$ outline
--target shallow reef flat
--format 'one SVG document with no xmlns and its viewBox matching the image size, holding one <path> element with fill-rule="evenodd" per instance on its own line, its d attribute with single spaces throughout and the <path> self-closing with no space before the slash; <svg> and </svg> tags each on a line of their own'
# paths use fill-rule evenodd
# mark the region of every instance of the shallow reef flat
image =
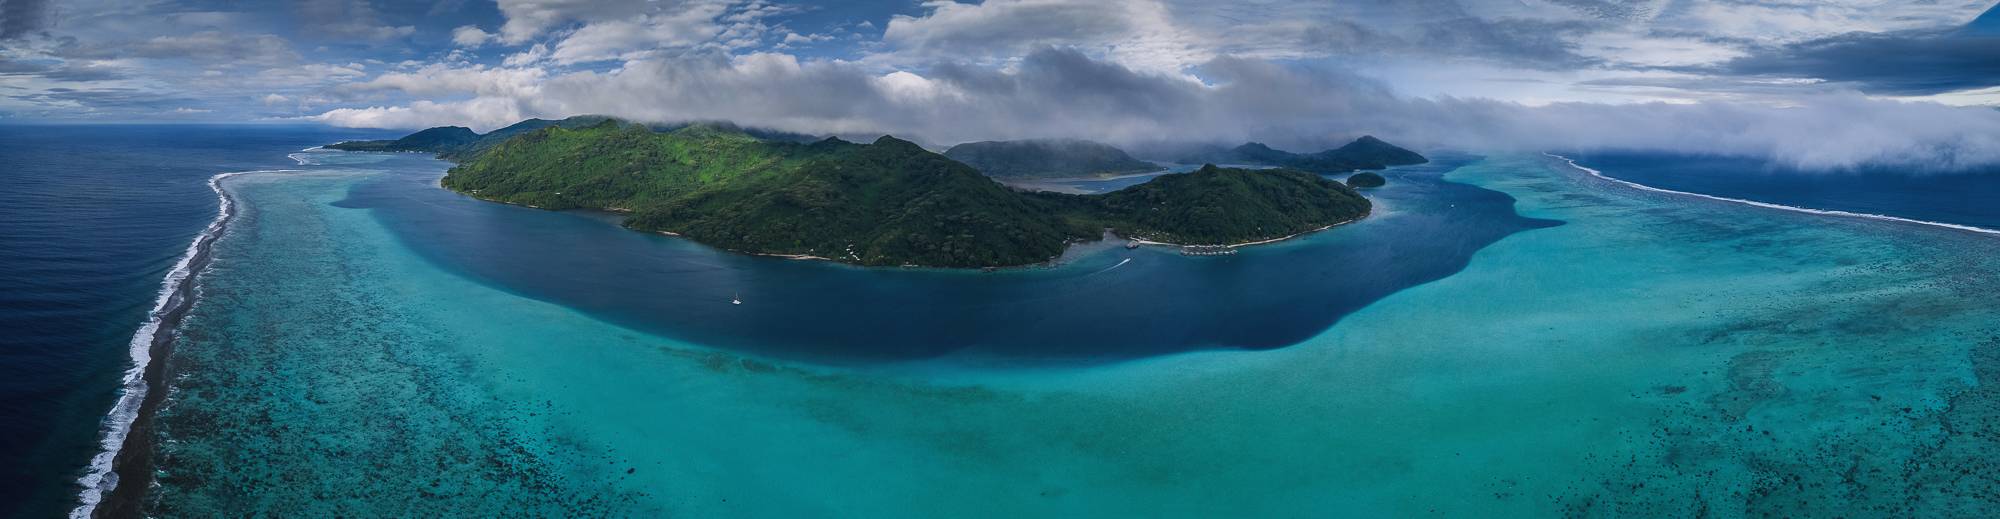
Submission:
<svg viewBox="0 0 2000 519">
<path fill-rule="evenodd" d="M 645 333 L 458 275 L 413 251 L 368 210 L 339 205 L 356 184 L 385 173 L 364 164 L 230 179 L 243 211 L 222 239 L 167 368 L 172 390 L 159 416 L 158 485 L 145 506 L 155 516 L 292 515 L 1078 516 L 1551 516 L 1714 515 L 1995 516 L 2000 412 L 2000 239 L 1947 229 L 1793 213 L 1637 190 L 1586 175 L 1539 155 L 1493 157 L 1449 172 L 1448 179 L 1511 194 L 1521 215 L 1566 223 L 1512 234 L 1477 252 L 1463 271 L 1379 299 L 1298 345 L 1261 351 L 1200 351 L 1108 363 L 1006 367 L 937 360 L 834 367 L 761 359 Z M 1423 218 L 1390 205 L 1380 218 Z"/>
</svg>

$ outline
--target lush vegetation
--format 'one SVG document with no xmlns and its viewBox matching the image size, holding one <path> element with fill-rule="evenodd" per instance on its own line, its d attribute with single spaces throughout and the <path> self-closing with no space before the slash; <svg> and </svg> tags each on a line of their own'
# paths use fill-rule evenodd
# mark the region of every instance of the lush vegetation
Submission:
<svg viewBox="0 0 2000 519">
<path fill-rule="evenodd" d="M 1388 166 L 1422 164 L 1429 161 L 1419 154 L 1390 144 L 1372 136 L 1364 136 L 1342 147 L 1309 154 L 1299 154 L 1273 149 L 1261 143 L 1252 142 L 1230 149 L 1214 149 L 1180 158 L 1182 163 L 1218 163 L 1288 167 L 1316 173 L 1334 173 L 1361 170 L 1383 169 Z"/>
<path fill-rule="evenodd" d="M 1014 141 L 988 141 L 959 144 L 947 150 L 945 156 L 970 166 L 987 175 L 998 178 L 1037 178 L 1078 177 L 1152 172 L 1164 169 L 1155 164 L 1135 159 L 1116 147 L 1086 140 L 1018 140 Z"/>
<path fill-rule="evenodd" d="M 1086 196 L 1014 191 L 954 160 L 889 136 L 864 145 L 832 138 L 811 142 L 766 138 L 730 126 L 699 124 L 665 131 L 615 120 L 601 120 L 588 126 L 545 125 L 473 152 L 470 143 L 439 153 L 462 161 L 443 178 L 443 186 L 484 199 L 551 209 L 598 208 L 629 212 L 625 225 L 638 230 L 668 232 L 722 248 L 751 253 L 816 256 L 855 264 L 975 267 L 1033 264 L 1055 258 L 1070 242 L 1098 239 L 1104 230 L 1171 243 L 1226 244 L 1278 238 L 1358 218 L 1368 213 L 1370 203 L 1345 185 L 1304 172 L 1206 167 L 1190 174 L 1168 175 L 1113 193 Z"/>
<path fill-rule="evenodd" d="M 1070 241 L 1097 237 L 1099 230 L 1071 225 L 1023 196 L 980 175 L 969 167 L 892 137 L 882 137 L 869 146 L 845 144 L 823 148 L 823 154 L 778 177 L 763 182 L 703 191 L 635 214 L 627 223 L 634 228 L 671 231 L 716 246 L 752 252 L 811 255 L 868 265 L 909 265 L 964 267 L 1015 265 L 1043 262 L 1058 255 Z"/>
<path fill-rule="evenodd" d="M 1384 186 L 1387 180 L 1379 174 L 1368 172 L 1361 172 L 1351 176 L 1346 180 L 1346 184 L 1350 187 L 1359 188 L 1372 188 Z"/>
<path fill-rule="evenodd" d="M 442 158 L 458 160 L 472 157 L 517 135 L 549 127 L 579 128 L 600 123 L 611 119 L 607 117 L 586 115 L 557 120 L 529 119 L 482 135 L 467 128 L 453 126 L 429 128 L 399 139 L 388 140 L 347 141 L 324 146 L 330 149 L 353 151 L 391 152 L 422 152 L 438 154 Z"/>
<path fill-rule="evenodd" d="M 1349 187 L 1314 174 L 1288 169 L 1237 169 L 1207 165 L 1192 173 L 1160 176 L 1148 182 L 1101 195 L 1067 195 L 1036 192 L 1037 197 L 1056 202 L 1066 217 L 1092 227 L 1115 229 L 1122 234 L 1162 242 L 1195 245 L 1219 245 L 1252 242 L 1293 235 L 1361 218 L 1370 212 L 1371 203 Z"/>
</svg>

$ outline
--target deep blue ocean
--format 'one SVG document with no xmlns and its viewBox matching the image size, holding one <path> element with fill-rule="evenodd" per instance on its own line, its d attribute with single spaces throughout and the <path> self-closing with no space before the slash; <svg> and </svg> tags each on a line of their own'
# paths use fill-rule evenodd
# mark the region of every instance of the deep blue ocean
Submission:
<svg viewBox="0 0 2000 519">
<path fill-rule="evenodd" d="M 284 168 L 296 164 L 286 154 L 333 140 L 385 134 L 314 126 L 0 125 L 0 260 L 0 516 L 52 516 L 74 506 L 76 474 L 97 448 L 99 424 L 115 397 L 119 378 L 129 361 L 127 345 L 161 290 L 162 277 L 217 212 L 217 198 L 205 181 L 222 172 Z"/>
<path fill-rule="evenodd" d="M 1885 215 L 1924 221 L 2000 229 L 2000 192 L 2000 168 L 1953 172 L 1877 166 L 1837 170 L 1807 170 L 1765 160 L 1744 157 L 1628 152 L 1565 153 L 1580 164 L 1601 171 L 1608 176 L 1657 188 L 1814 209 Z"/>
</svg>

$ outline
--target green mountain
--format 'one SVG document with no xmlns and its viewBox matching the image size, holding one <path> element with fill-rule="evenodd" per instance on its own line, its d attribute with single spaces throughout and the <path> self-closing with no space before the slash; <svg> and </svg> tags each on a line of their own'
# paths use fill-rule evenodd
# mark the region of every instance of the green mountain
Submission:
<svg viewBox="0 0 2000 519">
<path fill-rule="evenodd" d="M 1171 243 L 1206 245 L 1244 243 L 1294 235 L 1361 218 L 1371 211 L 1371 203 L 1350 187 L 1318 175 L 1290 169 L 1256 169 L 1222 168 L 1211 164 L 1191 173 L 1163 175 L 1133 187 L 1097 195 L 1033 194 L 1037 197 L 1059 199 L 1067 217 L 1100 228 L 1113 228 L 1123 235 Z"/>
<path fill-rule="evenodd" d="M 1063 139 L 1048 140 L 983 141 L 956 145 L 946 151 L 945 156 L 966 164 L 987 175 L 998 178 L 1043 178 L 1078 177 L 1152 172 L 1164 169 L 1155 164 L 1135 159 L 1118 148 L 1092 141 Z"/>
<path fill-rule="evenodd" d="M 445 150 L 458 148 L 479 140 L 481 135 L 467 128 L 455 126 L 429 128 L 398 139 L 386 140 L 350 141 L 326 145 L 324 148 L 351 151 L 371 151 L 392 152 L 413 151 L 439 153 Z"/>
<path fill-rule="evenodd" d="M 959 163 L 894 137 L 883 137 L 866 146 L 832 140 L 817 146 L 817 156 L 792 169 L 740 185 L 704 190 L 637 213 L 628 223 L 633 228 L 674 232 L 702 242 L 734 250 L 827 257 L 867 265 L 911 265 L 957 267 L 1018 265 L 1042 262 L 1059 255 L 1071 240 L 1096 238 L 1101 229 L 1072 225 L 1034 202 Z"/>
<path fill-rule="evenodd" d="M 558 120 L 551 120 L 532 118 L 498 129 L 483 135 L 479 139 L 454 148 L 437 150 L 441 155 L 448 159 L 456 160 L 473 156 L 518 135 L 550 127 L 579 128 L 598 124 L 611 119 L 610 117 L 593 115 L 581 115 Z"/>
<path fill-rule="evenodd" d="M 1309 154 L 1299 154 L 1273 149 L 1261 143 L 1252 142 L 1230 149 L 1216 149 L 1185 156 L 1177 161 L 1184 163 L 1221 163 L 1289 167 L 1316 173 L 1334 173 L 1358 170 L 1381 169 L 1389 166 L 1421 164 L 1429 162 L 1422 155 L 1390 144 L 1372 136 L 1364 136 L 1342 147 Z"/>
<path fill-rule="evenodd" d="M 429 128 L 399 139 L 389 140 L 347 141 L 323 146 L 329 149 L 352 151 L 395 152 L 424 152 L 437 154 L 444 158 L 455 160 L 471 156 L 494 146 L 516 135 L 549 127 L 577 128 L 598 124 L 611 118 L 603 116 L 584 115 L 558 120 L 529 119 L 482 135 L 467 128 L 453 126 Z"/>
<path fill-rule="evenodd" d="M 891 136 L 864 145 L 833 138 L 812 142 L 764 139 L 728 125 L 698 124 L 665 131 L 615 120 L 574 128 L 556 124 L 520 133 L 483 149 L 445 157 L 462 161 L 443 178 L 442 186 L 484 199 L 550 209 L 598 208 L 630 213 L 624 225 L 637 230 L 671 233 L 722 248 L 749 253 L 812 256 L 856 264 L 955 267 L 1011 266 L 1044 262 L 1060 254 L 1070 242 L 1099 239 L 1105 230 L 1172 243 L 1228 244 L 1282 237 L 1366 216 L 1370 203 L 1342 184 L 1300 171 L 1206 168 L 1190 174 L 1168 175 L 1118 192 L 1089 196 L 1021 192 L 1005 187 L 964 164 Z"/>
</svg>

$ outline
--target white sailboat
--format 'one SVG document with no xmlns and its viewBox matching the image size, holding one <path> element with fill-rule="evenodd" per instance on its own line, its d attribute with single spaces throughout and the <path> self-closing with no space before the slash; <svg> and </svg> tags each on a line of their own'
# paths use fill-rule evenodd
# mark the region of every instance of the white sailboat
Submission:
<svg viewBox="0 0 2000 519">
<path fill-rule="evenodd" d="M 740 295 L 739 291 L 732 299 L 731 303 L 734 305 L 741 305 Z"/>
</svg>

